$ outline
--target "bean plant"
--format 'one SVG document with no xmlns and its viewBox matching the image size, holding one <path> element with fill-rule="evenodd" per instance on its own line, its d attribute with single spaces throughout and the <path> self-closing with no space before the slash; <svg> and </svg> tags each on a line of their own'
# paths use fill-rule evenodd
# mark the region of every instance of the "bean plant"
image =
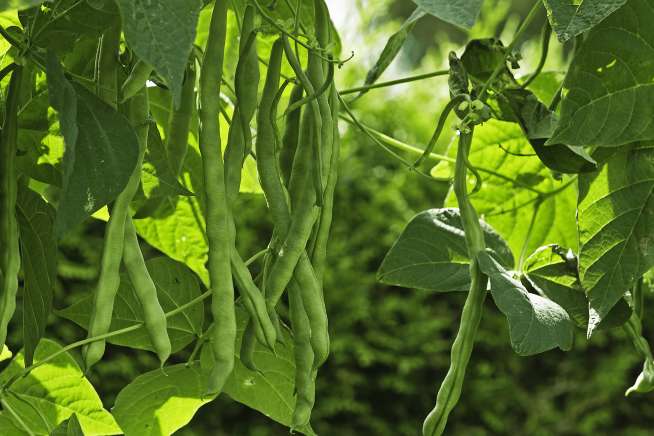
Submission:
<svg viewBox="0 0 654 436">
<path fill-rule="evenodd" d="M 508 42 L 492 36 L 472 40 L 449 55 L 446 69 L 384 82 L 378 81 L 400 51 L 416 23 L 428 15 L 467 30 L 477 21 L 482 0 L 413 0 L 415 11 L 390 38 L 359 87 L 339 89 L 338 71 L 360 48 L 343 46 L 325 0 L 0 0 L 2 110 L 0 209 L 0 361 L 0 434 L 170 435 L 188 424 L 198 409 L 223 394 L 298 433 L 311 435 L 318 373 L 331 351 L 324 283 L 332 220 L 339 218 L 333 198 L 339 175 L 341 131 L 353 128 L 424 183 L 450 184 L 444 207 L 425 210 L 410 220 L 378 268 L 380 283 L 434 293 L 461 292 L 465 297 L 446 373 L 422 425 L 423 436 L 447 434 L 447 419 L 459 401 L 488 294 L 509 325 L 509 342 L 516 353 L 527 357 L 554 349 L 572 350 L 575 329 L 583 329 L 590 342 L 598 329 L 623 329 L 644 361 L 642 371 L 625 395 L 654 391 L 654 358 L 643 332 L 643 278 L 654 265 L 654 109 L 649 101 L 654 95 L 654 2 L 650 0 L 600 0 L 572 3 L 555 0 L 536 0 Z M 434 118 L 434 133 L 422 147 L 407 144 L 357 118 L 357 100 L 380 89 L 439 77 L 450 97 Z M 67 307 L 54 311 L 58 242 L 91 219 L 105 223 L 99 274 L 92 292 Z M 155 354 L 160 363 L 122 388 L 109 411 L 86 377 L 109 359 L 114 346 Z M 239 252 L 239 194 L 263 195 L 273 228 L 257 253 Z M 529 74 L 517 74 L 527 30 L 546 11 L 538 61 Z M 87 338 L 65 345 L 45 333 L 51 317 L 70 320 L 87 331 Z M 544 71 L 553 34 L 570 56 L 566 71 Z M 146 245 L 157 250 L 155 258 L 144 255 Z M 21 343 L 5 342 L 17 330 Z"/>
</svg>

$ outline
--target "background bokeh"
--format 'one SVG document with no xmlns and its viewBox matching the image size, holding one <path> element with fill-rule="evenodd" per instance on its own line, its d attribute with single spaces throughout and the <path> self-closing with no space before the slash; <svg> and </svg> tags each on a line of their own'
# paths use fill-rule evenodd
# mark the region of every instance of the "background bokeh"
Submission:
<svg viewBox="0 0 654 436">
<path fill-rule="evenodd" d="M 437 294 L 385 286 L 376 282 L 375 273 L 383 257 L 408 220 L 419 211 L 440 206 L 448 187 L 413 175 L 359 133 L 342 123 L 343 143 L 341 174 L 336 193 L 335 217 L 325 289 L 333 347 L 331 357 L 320 373 L 313 423 L 319 435 L 417 436 L 424 416 L 432 408 L 437 388 L 449 364 L 449 347 L 458 323 L 464 296 Z M 447 435 L 649 435 L 654 433 L 654 396 L 636 395 L 626 400 L 623 393 L 639 373 L 642 362 L 621 330 L 598 332 L 589 343 L 580 330 L 572 352 L 553 351 L 527 359 L 516 356 L 510 348 L 506 321 L 488 300 L 460 403 L 451 416 Z M 423 18 L 415 28 L 402 53 L 380 80 L 444 68 L 449 50 L 460 50 L 469 37 L 501 36 L 507 42 L 532 2 L 487 0 L 478 24 L 468 34 L 432 18 Z M 409 0 L 329 0 L 330 9 L 342 37 L 344 54 L 353 50 L 356 56 L 337 73 L 340 89 L 360 84 L 387 39 L 415 7 Z M 447 96 L 446 79 L 436 78 L 397 87 L 372 91 L 358 101 L 353 109 L 367 124 L 412 144 L 425 144 Z M 97 273 L 104 225 L 92 221 L 62 242 L 60 260 L 60 280 L 55 301 L 59 309 L 91 291 Z M 178 433 L 184 435 L 234 435 L 259 436 L 287 434 L 288 430 L 224 396 L 201 409 L 190 426 Z M 112 346 L 107 361 L 97 366 L 89 377 L 109 408 L 117 392 L 135 376 L 158 366 L 154 356 Z M 266 243 L 271 228 L 262 197 L 243 194 L 238 207 L 239 247 L 244 253 L 253 253 Z M 47 335 L 66 343 L 84 337 L 86 332 L 69 322 L 53 316 Z M 529 72 L 537 60 L 539 30 L 545 18 L 544 11 L 528 34 L 529 38 L 522 48 L 524 72 Z M 553 40 L 551 55 L 545 70 L 558 70 L 564 65 L 566 49 Z M 654 339 L 654 324 L 651 316 L 645 324 L 644 335 Z"/>
</svg>

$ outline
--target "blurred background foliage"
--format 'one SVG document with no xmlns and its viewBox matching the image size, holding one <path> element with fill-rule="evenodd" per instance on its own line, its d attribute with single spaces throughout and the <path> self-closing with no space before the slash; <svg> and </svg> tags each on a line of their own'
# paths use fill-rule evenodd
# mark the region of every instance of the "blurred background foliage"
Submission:
<svg viewBox="0 0 654 436">
<path fill-rule="evenodd" d="M 448 187 L 412 174 L 354 129 L 341 122 L 343 150 L 325 289 L 333 344 L 331 357 L 320 373 L 313 425 L 320 435 L 414 436 L 434 402 L 436 390 L 448 367 L 450 343 L 457 327 L 463 295 L 440 295 L 379 285 L 374 277 L 379 264 L 407 221 L 419 211 L 441 206 Z M 506 321 L 489 301 L 482 323 L 460 402 L 449 420 L 448 435 L 651 435 L 654 427 L 654 403 L 649 395 L 623 396 L 639 372 L 642 362 L 621 330 L 598 332 L 589 343 L 580 330 L 572 352 L 553 351 L 527 359 L 516 356 L 510 348 Z M 532 3 L 526 1 L 486 0 L 478 24 L 468 33 L 427 16 L 414 29 L 402 53 L 380 80 L 385 80 L 445 68 L 449 50 L 460 52 L 468 38 L 500 36 L 506 43 Z M 415 4 L 406 0 L 331 0 L 327 1 L 342 38 L 344 55 L 353 50 L 356 56 L 338 72 L 338 85 L 342 89 L 360 84 L 388 38 L 412 12 Z M 443 77 L 369 92 L 354 105 L 354 110 L 365 123 L 410 144 L 425 144 L 448 95 Z M 92 221 L 61 243 L 59 278 L 56 300 L 59 310 L 90 291 L 97 275 L 104 225 Z M 235 435 L 258 436 L 286 434 L 288 430 L 224 396 L 202 409 L 181 435 Z M 109 408 L 119 390 L 138 374 L 158 367 L 155 356 L 109 345 L 110 356 L 89 377 Z M 239 249 L 248 256 L 266 243 L 270 228 L 263 197 L 243 194 L 238 207 Z M 530 72 L 538 59 L 540 29 L 546 17 L 542 13 L 521 49 L 523 60 L 518 75 Z M 66 343 L 85 337 L 84 331 L 65 319 L 52 317 L 47 334 Z M 566 49 L 553 39 L 546 71 L 557 71 L 565 64 Z M 654 317 L 646 317 L 644 335 L 654 339 Z M 18 327 L 11 343 L 19 343 Z M 438 147 L 445 148 L 453 132 Z M 152 248 L 147 255 L 158 255 Z"/>
</svg>

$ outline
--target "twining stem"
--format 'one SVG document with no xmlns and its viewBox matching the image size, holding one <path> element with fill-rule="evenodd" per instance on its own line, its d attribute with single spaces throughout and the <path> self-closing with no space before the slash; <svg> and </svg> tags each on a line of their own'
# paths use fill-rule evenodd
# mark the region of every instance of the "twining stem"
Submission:
<svg viewBox="0 0 654 436">
<path fill-rule="evenodd" d="M 372 84 L 355 87 L 342 90 L 338 90 L 340 95 L 345 95 L 373 89 L 395 86 L 395 85 L 413 82 L 440 76 L 448 75 L 449 70 L 439 70 L 437 71 L 411 76 L 384 82 L 380 82 Z"/>
<path fill-rule="evenodd" d="M 467 133 L 460 132 L 459 147 L 457 155 L 454 184 L 454 191 L 457 198 L 470 261 L 471 285 L 462 312 L 459 330 L 452 346 L 451 353 L 450 367 L 438 391 L 435 408 L 428 415 L 423 425 L 423 436 L 442 436 L 448 417 L 460 397 L 466 370 L 473 349 L 475 337 L 477 332 L 483 310 L 483 304 L 486 298 L 488 278 L 481 271 L 476 260 L 477 255 L 485 249 L 485 242 L 478 216 L 468 197 L 467 186 L 467 166 L 466 162 L 470 149 L 473 132 L 473 128 Z"/>
<path fill-rule="evenodd" d="M 70 344 L 27 367 L 19 374 L 8 380 L 0 389 L 0 391 L 5 391 L 16 381 L 20 378 L 27 376 L 30 372 L 60 355 L 72 350 L 96 341 L 105 340 L 117 336 L 129 333 L 138 330 L 144 326 L 143 322 L 117 330 L 109 332 L 105 334 L 87 338 Z M 164 317 L 169 318 L 185 311 L 211 297 L 212 292 L 209 290 L 190 301 L 166 313 Z M 244 263 L 247 267 L 262 257 L 269 250 L 265 249 L 255 254 Z"/>
<path fill-rule="evenodd" d="M 357 127 L 365 133 L 375 138 L 384 145 L 406 152 L 417 155 L 422 155 L 424 150 L 416 146 L 405 143 L 364 124 L 355 118 L 351 117 L 351 112 L 347 112 L 347 107 L 343 106 L 350 117 L 341 115 L 341 119 Z M 543 192 L 519 180 L 503 174 L 491 169 L 474 165 L 474 168 L 481 173 L 485 173 L 506 181 L 514 185 L 530 191 L 540 196 L 544 199 L 549 197 L 551 193 L 558 193 L 562 189 L 558 188 L 554 191 Z M 452 157 L 432 152 L 428 156 L 429 159 L 451 163 L 455 163 L 456 159 Z M 405 165 L 411 167 L 409 163 L 400 156 L 390 150 L 389 153 L 399 160 Z M 566 183 L 565 187 L 569 186 Z"/>
</svg>

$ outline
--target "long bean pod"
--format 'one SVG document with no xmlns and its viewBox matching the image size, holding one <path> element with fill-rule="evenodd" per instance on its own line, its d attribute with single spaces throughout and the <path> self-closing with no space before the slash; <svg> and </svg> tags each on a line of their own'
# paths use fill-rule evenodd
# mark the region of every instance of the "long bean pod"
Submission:
<svg viewBox="0 0 654 436">
<path fill-rule="evenodd" d="M 220 106 L 219 98 L 223 64 L 227 16 L 227 1 L 216 0 L 209 28 L 209 34 L 204 53 L 199 82 L 199 108 L 200 128 L 199 139 L 203 165 L 204 193 L 206 200 L 206 230 L 209 248 L 208 259 L 209 281 L 212 292 L 211 312 L 213 317 L 214 325 L 211 335 L 211 344 L 215 362 L 209 377 L 208 391 L 213 394 L 220 393 L 234 367 L 235 356 L 236 326 L 234 299 L 234 292 L 230 259 L 231 249 L 234 244 L 234 238 L 230 223 L 230 216 L 226 192 L 224 166 L 221 154 L 221 141 L 219 120 Z"/>
<path fill-rule="evenodd" d="M 147 142 L 149 109 L 147 93 L 143 89 L 128 102 L 128 118 L 136 130 L 139 144 L 139 152 L 137 164 L 125 188 L 117 198 L 110 210 L 110 217 L 106 227 L 99 279 L 95 290 L 88 332 L 88 338 L 107 333 L 110 327 L 115 297 L 120 283 L 119 270 L 124 248 L 126 218 L 129 212 L 129 205 L 140 183 L 141 167 Z M 88 345 L 83 351 L 84 360 L 87 370 L 102 358 L 105 348 L 105 341 L 97 341 Z"/>
<path fill-rule="evenodd" d="M 296 429 L 308 424 L 315 401 L 315 372 L 313 367 L 314 359 L 314 353 L 311 344 L 311 328 L 308 316 L 303 303 L 302 294 L 297 283 L 292 281 L 289 288 L 289 304 L 291 325 L 293 333 L 295 372 L 296 403 L 293 411 L 291 428 Z"/>
<path fill-rule="evenodd" d="M 312 333 L 311 342 L 317 357 L 317 366 L 326 360 L 329 348 L 326 311 L 321 296 L 320 286 L 305 252 L 305 248 L 315 216 L 312 198 L 315 192 L 297 179 L 309 181 L 307 173 L 312 169 L 311 165 L 306 165 L 310 160 L 312 133 L 313 117 L 309 112 L 305 112 L 303 132 L 293 168 L 294 182 L 303 189 L 299 188 L 292 216 L 290 210 L 286 193 L 275 157 L 275 144 L 280 141 L 275 123 L 280 69 L 282 52 L 284 41 L 280 38 L 273 46 L 266 83 L 257 118 L 257 164 L 263 189 L 271 209 L 276 230 L 272 245 L 276 257 L 271 264 L 269 274 L 266 274 L 265 289 L 269 307 L 269 313 L 273 314 L 276 304 L 287 285 L 288 281 L 281 286 L 274 276 L 284 268 L 289 280 L 294 275 L 306 300 L 305 307 L 310 319 Z M 284 263 L 290 257 L 294 263 Z M 283 241 L 279 248 L 276 241 Z M 271 283 L 280 287 L 271 287 Z M 298 228 L 302 229 L 295 233 Z"/>
<path fill-rule="evenodd" d="M 338 175 L 338 163 L 340 155 L 340 140 L 338 128 L 338 123 L 339 101 L 335 86 L 332 85 L 330 92 L 333 126 L 331 157 L 325 195 L 325 200 L 321 210 L 312 251 L 312 262 L 318 279 L 322 284 L 327 252 L 327 246 L 332 220 L 334 201 L 334 196 Z"/>
<path fill-rule="evenodd" d="M 461 394 L 466 368 L 472 352 L 475 338 L 481 318 L 485 299 L 488 279 L 481 271 L 476 260 L 477 254 L 485 249 L 485 242 L 477 213 L 468 198 L 466 182 L 467 170 L 466 160 L 470 150 L 473 128 L 467 133 L 460 132 L 459 145 L 455 167 L 454 191 L 458 202 L 469 255 L 473 260 L 470 265 L 471 282 L 470 289 L 463 307 L 459 329 L 452 346 L 450 366 L 438 392 L 435 406 L 429 414 L 423 424 L 423 436 L 437 436 L 443 434 L 449 414 L 455 406 Z"/>
<path fill-rule="evenodd" d="M 18 126 L 17 117 L 19 110 L 19 100 L 23 70 L 23 66 L 16 66 L 12 73 L 7 92 L 4 121 L 0 135 L 0 144 L 2 156 L 0 167 L 0 252 L 2 286 L 0 298 L 0 350 L 4 345 L 6 340 L 8 325 L 15 311 L 18 286 L 18 276 L 20 268 L 19 233 L 16 212 L 17 191 L 18 187 L 16 163 Z"/>
<path fill-rule="evenodd" d="M 249 4 L 245 9 L 241 30 L 239 59 L 237 64 L 235 78 L 235 92 L 237 101 L 228 135 L 228 140 L 225 152 L 225 176 L 228 201 L 232 206 L 239 191 L 242 168 L 244 160 L 252 145 L 252 136 L 250 130 L 250 122 L 257 108 L 257 99 L 259 79 L 259 73 L 255 26 L 256 9 Z"/>
<path fill-rule="evenodd" d="M 123 262 L 134 288 L 136 294 L 143 308 L 144 322 L 155 351 L 162 365 L 169 358 L 171 351 L 171 344 L 167 329 L 167 323 L 164 311 L 158 299 L 156 286 L 149 273 L 139 245 L 135 227 L 129 213 L 126 218 L 125 229 L 125 238 L 123 252 Z"/>
</svg>

